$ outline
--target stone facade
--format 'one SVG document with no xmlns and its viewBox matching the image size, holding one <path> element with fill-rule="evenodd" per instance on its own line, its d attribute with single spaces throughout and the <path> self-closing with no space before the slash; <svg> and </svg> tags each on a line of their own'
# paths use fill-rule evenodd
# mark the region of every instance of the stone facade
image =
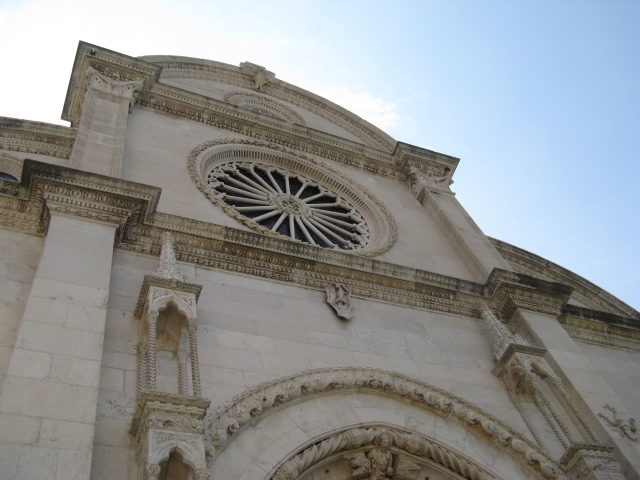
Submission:
<svg viewBox="0 0 640 480">
<path fill-rule="evenodd" d="M 80 42 L 62 115 L 70 128 L 0 117 L 0 283 L 0 479 L 259 480 L 640 479 L 640 313 L 572 272 L 514 246 L 484 236 L 450 190 L 459 159 L 400 142 L 335 104 L 283 81 L 263 67 L 246 62 L 237 67 L 206 60 L 178 57 L 132 57 Z"/>
</svg>

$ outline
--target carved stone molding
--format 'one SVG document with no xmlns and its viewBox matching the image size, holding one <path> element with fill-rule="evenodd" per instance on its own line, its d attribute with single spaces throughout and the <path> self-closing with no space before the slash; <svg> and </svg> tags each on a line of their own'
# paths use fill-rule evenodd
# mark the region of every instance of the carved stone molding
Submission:
<svg viewBox="0 0 640 480">
<path fill-rule="evenodd" d="M 494 268 L 485 286 L 485 295 L 490 298 L 489 304 L 501 319 L 508 321 L 517 309 L 523 309 L 554 316 L 558 316 L 571 295 L 572 289 L 565 285 L 553 282 L 548 282 L 525 275 Z"/>
<path fill-rule="evenodd" d="M 203 420 L 210 403 L 207 399 L 156 392 L 146 392 L 139 396 L 130 432 L 134 439 L 141 470 L 144 472 L 145 478 L 156 479 L 161 471 L 160 464 L 168 460 L 174 450 L 181 454 L 184 462 L 195 472 L 208 472 L 206 463 L 203 439 L 204 425 Z M 199 478 L 208 478 L 201 474 Z"/>
<path fill-rule="evenodd" d="M 66 159 L 70 158 L 71 152 L 77 133 L 75 129 L 67 127 L 39 122 L 4 117 L 0 117 L 0 150 L 5 150 L 19 152 L 45 155 L 58 158 Z"/>
<path fill-rule="evenodd" d="M 608 446 L 593 444 L 578 443 L 571 446 L 567 451 L 560 461 L 561 465 L 565 466 L 568 477 L 572 480 L 623 480 L 626 478 L 621 472 L 621 467 L 612 455 L 613 448 Z"/>
<path fill-rule="evenodd" d="M 244 136 L 251 139 L 272 143 L 305 154 L 331 160 L 379 175 L 389 177 L 398 177 L 398 172 L 387 153 L 370 149 L 358 143 L 343 139 L 303 126 L 281 121 L 243 110 L 231 108 L 228 104 L 184 91 L 175 92 L 169 85 L 155 86 L 152 92 L 143 92 L 138 99 L 138 106 L 163 114 L 185 119 Z"/>
<path fill-rule="evenodd" d="M 548 281 L 558 282 L 573 288 L 572 296 L 592 309 L 615 314 L 640 320 L 640 313 L 615 297 L 582 277 L 558 265 L 532 253 L 497 239 L 489 238 L 501 255 L 513 266 L 516 271 Z"/>
<path fill-rule="evenodd" d="M 367 478 L 383 478 L 416 479 L 416 475 L 411 472 L 415 466 L 408 458 L 407 454 L 432 461 L 443 466 L 468 480 L 496 480 L 495 476 L 474 462 L 460 454 L 443 446 L 437 442 L 419 434 L 384 428 L 353 428 L 332 435 L 328 438 L 316 443 L 300 452 L 282 464 L 270 478 L 274 480 L 295 480 L 312 467 L 332 455 L 342 452 L 346 452 L 368 446 L 369 458 L 363 452 L 352 456 L 352 467 L 360 467 L 354 470 L 351 477 L 353 480 Z M 389 447 L 401 455 L 396 472 L 393 468 L 372 476 L 371 453 L 375 448 L 376 441 L 383 435 L 390 439 Z"/>
<path fill-rule="evenodd" d="M 304 119 L 296 112 L 290 108 L 263 95 L 240 91 L 235 91 L 225 95 L 224 100 L 233 105 L 255 111 L 259 113 L 302 125 L 306 125 Z"/>
<path fill-rule="evenodd" d="M 640 351 L 640 320 L 579 307 L 567 304 L 563 309 L 559 321 L 572 338 L 586 343 L 634 351 Z"/>
<path fill-rule="evenodd" d="M 24 165 L 23 176 L 20 188 L 10 196 L 0 196 L 0 209 L 8 213 L 0 219 L 0 224 L 32 233 L 45 233 L 50 211 L 82 217 L 87 219 L 121 225 L 121 232 L 127 222 L 135 222 L 145 219 L 157 204 L 160 189 L 115 179 L 30 160 L 25 160 Z"/>
<path fill-rule="evenodd" d="M 124 55 L 93 45 L 80 41 L 75 60 L 70 83 L 63 109 L 63 119 L 69 121 L 75 126 L 80 120 L 84 103 L 91 88 L 96 88 L 104 93 L 131 100 L 136 89 L 142 91 L 148 89 L 157 80 L 161 68 L 142 60 Z"/>
<path fill-rule="evenodd" d="M 22 176 L 23 160 L 14 156 L 0 152 L 0 172 L 8 174 L 14 177 L 19 182 Z"/>
<path fill-rule="evenodd" d="M 285 101 L 305 109 L 335 123 L 356 136 L 368 146 L 389 152 L 393 149 L 395 143 L 392 138 L 378 128 L 343 108 L 319 96 L 275 78 L 267 72 L 267 83 L 262 84 L 261 91 L 273 98 Z M 258 66 L 245 62 L 238 67 L 217 62 L 184 57 L 164 56 L 148 56 L 142 58 L 163 67 L 163 78 L 185 78 L 202 79 L 220 82 L 252 90 L 256 87 L 255 76 Z"/>
<path fill-rule="evenodd" d="M 501 450 L 521 462 L 527 463 L 536 471 L 549 478 L 563 478 L 561 469 L 551 458 L 528 440 L 497 419 L 471 404 L 446 392 L 400 374 L 366 367 L 346 367 L 313 370 L 262 384 L 235 398 L 231 404 L 209 413 L 206 423 L 206 439 L 210 443 L 208 450 L 214 459 L 233 439 L 236 434 L 271 410 L 313 396 L 330 392 L 335 394 L 363 392 L 384 394 L 404 401 L 408 400 L 421 407 L 459 424 L 465 428 L 485 438 Z"/>
<path fill-rule="evenodd" d="M 233 139 L 222 139 L 204 143 L 193 150 L 188 160 L 189 172 L 200 190 L 214 203 L 219 206 L 229 215 L 246 225 L 266 235 L 278 236 L 281 235 L 255 222 L 224 202 L 208 185 L 206 179 L 208 173 L 218 165 L 234 161 L 250 161 L 286 169 L 299 174 L 327 188 L 347 201 L 363 217 L 370 231 L 370 239 L 364 247 L 352 251 L 357 254 L 367 256 L 374 256 L 382 254 L 392 246 L 397 238 L 397 229 L 394 219 L 384 205 L 369 190 L 350 179 L 346 179 L 343 174 L 313 159 L 275 145 L 257 141 Z"/>
</svg>

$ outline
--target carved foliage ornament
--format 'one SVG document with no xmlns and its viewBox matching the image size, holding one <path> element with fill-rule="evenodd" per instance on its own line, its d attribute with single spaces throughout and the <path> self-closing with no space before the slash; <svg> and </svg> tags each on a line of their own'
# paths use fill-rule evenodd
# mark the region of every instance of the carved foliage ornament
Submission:
<svg viewBox="0 0 640 480">
<path fill-rule="evenodd" d="M 612 428 L 625 438 L 637 442 L 640 438 L 640 433 L 635 418 L 629 418 L 626 424 L 623 419 L 619 418 L 615 407 L 610 406 L 609 404 L 605 404 L 604 408 L 612 413 L 610 418 L 609 415 L 602 413 L 598 413 L 598 416 L 604 419 L 607 423 Z"/>
<path fill-rule="evenodd" d="M 268 235 L 279 236 L 327 248 L 350 251 L 367 256 L 380 255 L 392 245 L 397 235 L 395 223 L 387 209 L 367 190 L 322 164 L 271 144 L 236 139 L 207 142 L 194 150 L 189 159 L 190 173 L 202 192 L 229 215 L 251 228 Z"/>
<path fill-rule="evenodd" d="M 305 125 L 304 119 L 296 112 L 282 104 L 262 95 L 252 93 L 236 91 L 227 94 L 224 98 L 230 104 L 260 113 L 265 115 L 295 123 Z"/>
<path fill-rule="evenodd" d="M 236 398 L 232 404 L 211 413 L 206 423 L 205 441 L 210 442 L 207 453 L 213 457 L 229 444 L 232 437 L 245 426 L 273 408 L 311 396 L 327 392 L 354 391 L 381 393 L 404 400 L 411 400 L 414 404 L 454 421 L 486 438 L 505 453 L 529 465 L 533 470 L 550 479 L 564 479 L 559 466 L 544 452 L 494 417 L 459 398 L 423 383 L 397 373 L 362 367 L 358 368 L 334 368 L 314 370 L 263 384 Z"/>
</svg>

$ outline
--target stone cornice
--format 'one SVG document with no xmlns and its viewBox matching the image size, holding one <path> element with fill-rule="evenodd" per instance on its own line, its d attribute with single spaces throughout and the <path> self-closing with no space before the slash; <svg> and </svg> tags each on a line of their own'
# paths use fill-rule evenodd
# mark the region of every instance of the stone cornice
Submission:
<svg viewBox="0 0 640 480">
<path fill-rule="evenodd" d="M 384 132 L 356 115 L 326 99 L 300 88 L 275 78 L 275 74 L 265 71 L 269 80 L 259 89 L 262 93 L 301 107 L 339 125 L 359 138 L 366 144 L 376 149 L 391 152 L 394 147 L 394 140 Z M 141 57 L 163 67 L 162 78 L 186 78 L 203 79 L 221 82 L 247 89 L 255 89 L 254 74 L 261 67 L 244 62 L 238 67 L 218 62 L 186 57 L 162 56 Z"/>
<path fill-rule="evenodd" d="M 352 141 L 317 130 L 259 114 L 227 103 L 171 86 L 159 84 L 149 91 L 140 94 L 137 105 L 162 114 L 179 117 L 245 136 L 252 139 L 265 141 L 289 148 L 299 152 L 318 156 L 384 176 L 394 176 L 399 173 L 392 161 L 390 154 Z"/>
<path fill-rule="evenodd" d="M 160 254 L 163 232 L 170 232 L 175 238 L 176 260 L 196 265 L 289 283 L 323 291 L 327 284 L 338 283 L 348 286 L 353 296 L 440 312 L 473 317 L 477 316 L 476 302 L 485 298 L 504 319 L 509 310 L 518 306 L 558 315 L 571 291 L 570 287 L 511 272 L 495 270 L 485 285 L 343 252 L 324 249 L 308 244 L 156 212 L 160 192 L 158 188 L 26 159 L 21 183 L 0 181 L 0 226 L 38 235 L 46 233 L 50 208 L 89 219 L 120 224 L 115 246 L 125 250 L 156 256 Z M 588 331 L 601 331 L 602 322 L 591 320 L 579 327 Z M 621 317 L 616 323 L 628 326 L 631 320 Z M 572 307 L 565 307 L 564 313 L 573 312 Z"/>
<path fill-rule="evenodd" d="M 412 165 L 417 167 L 424 172 L 442 173 L 443 168 L 447 167 L 453 174 L 459 162 L 459 158 L 454 157 L 426 149 L 402 142 L 397 142 L 395 149 L 392 155 L 393 162 L 398 168 L 400 172 L 405 172 Z"/>
<path fill-rule="evenodd" d="M 69 85 L 62 114 L 63 120 L 71 121 L 72 127 L 78 124 L 82 110 L 82 105 L 86 97 L 90 82 L 89 72 L 97 72 L 104 77 L 117 82 L 141 82 L 140 90 L 145 91 L 158 81 L 161 69 L 159 66 L 100 47 L 83 42 L 79 42 Z"/>
<path fill-rule="evenodd" d="M 640 323 L 635 319 L 592 310 L 572 305 L 565 305 L 558 320 L 573 339 L 587 343 L 635 351 L 640 351 Z"/>
<path fill-rule="evenodd" d="M 589 305 L 596 310 L 608 312 L 633 318 L 640 319 L 640 313 L 601 288 L 582 277 L 552 262 L 532 253 L 497 239 L 489 238 L 501 255 L 518 271 L 568 285 L 574 288 L 573 296 L 582 303 Z"/>
<path fill-rule="evenodd" d="M 490 275 L 485 285 L 484 290 L 485 295 L 490 298 L 490 305 L 503 321 L 508 321 L 517 309 L 522 309 L 557 316 L 570 297 L 573 288 L 559 283 L 545 281 L 526 275 L 499 269 L 494 269 Z"/>
<path fill-rule="evenodd" d="M 68 159 L 77 133 L 75 129 L 63 126 L 6 117 L 0 117 L 0 150 L 4 150 L 29 153 L 46 155 L 59 158 Z"/>
<path fill-rule="evenodd" d="M 160 192 L 159 188 L 148 186 L 26 159 L 24 166 L 21 182 L 18 187 L 12 185 L 0 191 L 0 224 L 9 228 L 37 234 L 46 233 L 50 211 L 81 217 L 96 221 L 111 223 L 124 227 L 127 223 L 147 220 L 151 212 L 155 211 Z"/>
</svg>

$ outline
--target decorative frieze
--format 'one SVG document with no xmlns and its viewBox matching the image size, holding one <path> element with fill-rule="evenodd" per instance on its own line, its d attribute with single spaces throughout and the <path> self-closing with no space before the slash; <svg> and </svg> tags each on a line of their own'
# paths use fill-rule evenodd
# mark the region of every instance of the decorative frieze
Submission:
<svg viewBox="0 0 640 480">
<path fill-rule="evenodd" d="M 73 128 L 26 120 L 4 117 L 0 117 L 0 150 L 5 150 L 26 153 L 39 154 L 64 159 L 70 158 L 72 148 L 76 137 L 77 131 Z"/>
<path fill-rule="evenodd" d="M 343 108 L 328 101 L 321 97 L 277 79 L 269 72 L 265 70 L 267 83 L 263 83 L 262 77 L 257 77 L 261 86 L 260 90 L 270 96 L 303 108 L 316 114 L 338 125 L 353 134 L 368 146 L 389 152 L 393 150 L 395 142 L 384 132 Z M 218 62 L 200 61 L 196 63 L 192 59 L 171 57 L 155 57 L 151 56 L 143 58 L 163 66 L 163 78 L 197 78 L 215 81 L 220 81 L 227 84 L 249 89 L 256 89 L 256 73 L 259 66 L 245 62 L 239 67 L 223 64 Z"/>
</svg>

